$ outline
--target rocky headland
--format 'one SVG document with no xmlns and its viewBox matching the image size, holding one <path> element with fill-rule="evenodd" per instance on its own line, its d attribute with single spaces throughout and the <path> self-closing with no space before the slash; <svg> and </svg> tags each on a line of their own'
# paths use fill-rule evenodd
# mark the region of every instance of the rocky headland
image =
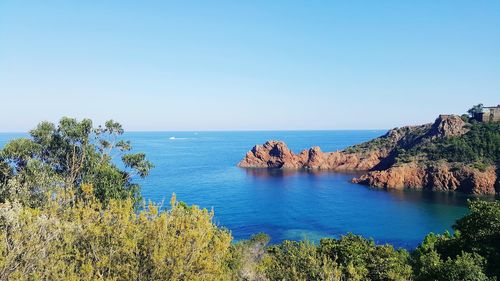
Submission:
<svg viewBox="0 0 500 281">
<path fill-rule="evenodd" d="M 341 151 L 331 152 L 323 152 L 318 146 L 294 154 L 283 141 L 269 141 L 262 145 L 256 145 L 237 166 L 247 168 L 311 169 L 338 171 L 366 171 L 363 175 L 352 180 L 352 182 L 387 189 L 419 188 L 443 191 L 456 191 L 473 194 L 494 194 L 500 191 L 498 161 L 500 150 L 498 142 L 500 137 L 500 125 L 471 122 L 465 118 L 455 115 L 441 115 L 432 123 L 416 126 L 407 126 L 390 130 L 384 135 L 367 142 L 349 147 Z"/>
</svg>

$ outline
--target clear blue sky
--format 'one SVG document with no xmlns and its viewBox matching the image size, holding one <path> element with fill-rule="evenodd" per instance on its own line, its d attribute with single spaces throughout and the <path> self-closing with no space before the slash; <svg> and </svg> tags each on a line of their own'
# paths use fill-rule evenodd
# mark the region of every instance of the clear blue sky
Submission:
<svg viewBox="0 0 500 281">
<path fill-rule="evenodd" d="M 427 1 L 138 1 L 0 1 L 0 131 L 26 131 L 42 120 L 58 120 L 61 116 L 88 117 L 98 122 L 112 118 L 123 123 L 127 130 L 363 129 L 385 128 L 432 121 L 439 113 L 463 113 L 470 105 L 480 102 L 490 105 L 500 103 L 500 1 L 431 0 Z"/>
</svg>

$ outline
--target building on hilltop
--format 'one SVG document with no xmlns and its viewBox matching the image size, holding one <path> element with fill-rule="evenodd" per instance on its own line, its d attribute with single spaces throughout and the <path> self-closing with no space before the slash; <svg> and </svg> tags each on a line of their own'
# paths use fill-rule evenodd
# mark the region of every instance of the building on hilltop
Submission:
<svg viewBox="0 0 500 281">
<path fill-rule="evenodd" d="M 483 107 L 483 112 L 478 114 L 475 116 L 476 120 L 482 122 L 486 123 L 493 122 L 500 122 L 500 105 L 496 105 L 498 106 L 488 107 Z"/>
</svg>

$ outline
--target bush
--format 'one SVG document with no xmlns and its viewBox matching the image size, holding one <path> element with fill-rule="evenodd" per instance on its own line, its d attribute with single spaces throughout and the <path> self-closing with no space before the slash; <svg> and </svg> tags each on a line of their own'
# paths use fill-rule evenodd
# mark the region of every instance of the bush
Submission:
<svg viewBox="0 0 500 281">
<path fill-rule="evenodd" d="M 499 165 L 500 161 L 500 123 L 473 123 L 469 132 L 461 136 L 448 138 L 437 141 L 435 144 L 420 148 L 416 148 L 425 152 L 431 160 L 436 160 L 445 159 L 451 162 L 460 162 L 469 163 L 480 162 Z"/>
<path fill-rule="evenodd" d="M 264 234 L 255 235 L 249 240 L 231 244 L 232 238 L 229 232 L 213 223 L 213 212 L 177 201 L 173 195 L 170 210 L 160 211 L 158 206 L 151 204 L 138 212 L 139 186 L 132 181 L 132 176 L 145 177 L 152 166 L 141 153 L 130 154 L 130 143 L 117 139 L 124 132 L 120 125 L 109 120 L 104 127 L 93 128 L 90 120 L 78 121 L 64 117 L 57 126 L 44 122 L 31 132 L 31 137 L 13 140 L 0 151 L 0 280 L 453 280 L 494 280 L 500 277 L 500 202 L 469 201 L 470 213 L 456 222 L 453 235 L 447 232 L 441 235 L 429 234 L 410 256 L 406 250 L 395 250 L 391 245 L 376 245 L 373 240 L 350 234 L 337 239 L 329 238 L 322 239 L 318 246 L 306 241 L 286 241 L 268 247 L 269 237 Z M 453 161 L 469 161 L 478 168 L 488 163 L 498 163 L 500 155 L 499 135 L 500 124 L 477 124 L 466 135 L 426 145 L 425 152 L 431 157 Z M 111 150 L 118 150 L 125 169 L 119 169 L 112 161 Z M 401 160 L 413 151 L 401 151 Z M 375 141 L 369 145 L 386 145 Z"/>
<path fill-rule="evenodd" d="M 86 119 L 79 122 L 75 119 L 65 117 L 61 119 L 58 125 L 47 122 L 43 122 L 30 132 L 30 138 L 20 138 L 7 143 L 0 153 L 0 202 L 13 201 L 19 201 L 33 207 L 42 206 L 45 202 L 39 200 L 46 198 L 46 193 L 52 193 L 57 187 L 72 191 L 75 196 L 74 200 L 78 200 L 81 193 L 80 186 L 85 183 L 93 183 L 96 198 L 105 203 L 112 199 L 120 199 L 133 198 L 136 203 L 140 201 L 139 186 L 133 182 L 134 176 L 143 177 L 147 176 L 152 166 L 143 153 L 130 153 L 131 147 L 130 142 L 119 139 L 124 132 L 121 125 L 111 120 L 106 122 L 105 127 L 92 128 L 92 120 Z M 113 159 L 121 156 L 123 169 L 114 164 Z"/>
<path fill-rule="evenodd" d="M 474 200 L 469 202 L 470 213 L 464 217 L 458 220 L 454 226 L 455 234 L 451 236 L 448 232 L 442 235 L 429 234 L 422 243 L 412 254 L 412 264 L 418 276 L 422 276 L 421 280 L 427 280 L 431 274 L 439 274 L 439 276 L 450 276 L 445 274 L 446 266 L 457 266 L 457 271 L 460 264 L 468 267 L 472 274 L 476 274 L 480 269 L 484 276 L 500 278 L 500 201 L 495 201 L 491 202 Z"/>
<path fill-rule="evenodd" d="M 395 250 L 391 245 L 377 245 L 371 240 L 353 234 L 349 234 L 338 239 L 326 238 L 321 240 L 319 248 L 321 253 L 326 255 L 337 263 L 343 271 L 343 275 L 352 279 L 387 280 L 406 280 L 410 278 L 412 272 L 411 268 L 408 264 L 409 254 L 404 250 Z"/>
<path fill-rule="evenodd" d="M 195 206 L 186 208 L 173 200 L 171 210 L 159 212 L 157 207 L 152 205 L 137 214 L 134 211 L 132 199 L 111 200 L 106 207 L 87 192 L 92 192 L 92 186 L 83 186 L 88 196 L 85 202 L 80 202 L 71 208 L 63 207 L 59 202 L 65 200 L 63 195 L 53 199 L 44 210 L 22 206 L 18 203 L 3 203 L 0 207 L 0 280 L 226 280 L 230 278 L 228 265 L 231 235 L 226 231 L 217 227 L 212 221 L 213 213 Z"/>
<path fill-rule="evenodd" d="M 455 259 L 449 258 L 443 261 L 440 256 L 436 251 L 432 251 L 419 257 L 420 266 L 415 276 L 415 281 L 425 281 L 429 280 L 444 281 L 478 281 L 495 280 L 494 278 L 490 278 L 483 272 L 484 260 L 480 255 L 463 252 L 454 258 Z"/>
<path fill-rule="evenodd" d="M 467 252 L 476 253 L 485 258 L 487 262 L 487 271 L 489 275 L 500 277 L 500 201 L 489 202 L 485 201 L 474 200 L 469 202 L 469 207 L 470 213 L 457 221 L 453 227 L 460 234 L 456 239 L 456 244 L 458 244 L 460 249 Z"/>
<path fill-rule="evenodd" d="M 270 280 L 340 280 L 340 273 L 335 264 L 325 255 L 321 254 L 316 246 L 309 242 L 305 241 L 298 242 L 296 241 L 284 241 L 283 243 L 269 247 L 268 254 L 264 258 L 262 262 L 262 266 L 266 276 Z"/>
<path fill-rule="evenodd" d="M 270 240 L 269 236 L 263 233 L 258 234 L 254 235 L 248 240 L 244 240 L 234 244 L 231 249 L 232 257 L 229 265 L 233 273 L 233 278 L 237 280 L 265 280 L 265 274 L 260 266 L 263 258 L 267 251 L 267 246 Z"/>
</svg>

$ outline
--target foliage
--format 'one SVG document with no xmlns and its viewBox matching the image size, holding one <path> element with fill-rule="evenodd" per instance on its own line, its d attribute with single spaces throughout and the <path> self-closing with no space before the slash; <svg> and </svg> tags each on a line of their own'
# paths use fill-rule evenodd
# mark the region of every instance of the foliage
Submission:
<svg viewBox="0 0 500 281">
<path fill-rule="evenodd" d="M 263 259 L 262 264 L 266 277 L 270 280 L 340 280 L 340 273 L 335 263 L 325 255 L 321 254 L 317 247 L 312 243 L 305 241 L 284 241 L 283 243 L 269 247 L 268 254 Z"/>
<path fill-rule="evenodd" d="M 420 141 L 428 132 L 430 128 L 430 124 L 425 124 L 418 126 L 407 126 L 390 130 L 386 134 L 382 136 L 363 143 L 348 147 L 343 152 L 350 153 L 368 153 L 374 150 L 387 151 L 391 151 L 397 155 L 401 152 L 395 153 L 398 148 L 402 150 L 410 148 Z"/>
<path fill-rule="evenodd" d="M 280 244 L 269 247 L 268 254 L 262 259 L 262 265 L 269 280 L 409 280 L 413 272 L 408 262 L 409 254 L 404 250 L 396 250 L 390 245 L 376 245 L 373 241 L 353 234 L 349 234 L 338 239 L 328 238 L 322 239 L 318 247 L 306 241 L 298 242 L 294 241 L 285 241 Z"/>
<path fill-rule="evenodd" d="M 471 119 L 469 114 L 462 114 L 460 117 L 462 120 L 463 121 L 467 123 L 468 123 L 472 120 Z"/>
<path fill-rule="evenodd" d="M 344 151 L 347 153 L 361 153 L 368 152 L 375 149 L 384 149 L 382 148 L 390 149 L 392 145 L 395 145 L 388 139 L 387 135 L 383 135 L 385 136 L 378 137 L 366 142 L 359 144 L 347 147 Z"/>
<path fill-rule="evenodd" d="M 484 169 L 485 164 L 495 164 L 500 167 L 500 123 L 473 123 L 470 128 L 470 131 L 461 136 L 440 139 L 425 145 L 413 148 L 403 153 L 409 155 L 416 155 L 425 153 L 428 159 L 434 161 L 444 159 L 450 162 L 461 162 L 471 164 Z"/>
<path fill-rule="evenodd" d="M 409 254 L 404 250 L 395 250 L 391 245 L 377 245 L 371 240 L 353 234 L 349 234 L 338 239 L 326 238 L 321 240 L 319 248 L 320 252 L 326 255 L 331 259 L 337 262 L 347 278 L 357 280 L 362 280 L 366 279 L 373 280 L 406 280 L 410 278 L 412 271 L 408 263 Z"/>
<path fill-rule="evenodd" d="M 417 281 L 425 281 L 429 280 L 444 281 L 478 281 L 495 280 L 490 278 L 483 272 L 484 260 L 480 255 L 468 253 L 464 252 L 454 258 L 448 258 L 445 260 L 441 259 L 440 255 L 434 250 L 419 257 L 419 261 L 421 265 L 415 279 Z"/>
<path fill-rule="evenodd" d="M 136 209 L 140 187 L 132 181 L 134 176 L 145 177 L 152 166 L 142 153 L 131 153 L 131 142 L 121 140 L 123 130 L 120 124 L 109 121 L 102 127 L 93 128 L 90 120 L 79 121 L 63 117 L 57 126 L 44 121 L 30 132 L 30 138 L 22 138 L 9 142 L 0 152 L 0 280 L 344 280 L 500 280 L 500 201 L 469 201 L 470 213 L 456 222 L 453 235 L 447 232 L 441 235 L 429 234 L 411 254 L 401 249 L 396 250 L 390 245 L 376 245 L 373 240 L 350 234 L 336 238 L 323 238 L 318 245 L 305 241 L 285 241 L 279 244 L 268 246 L 270 239 L 266 234 L 257 234 L 246 240 L 231 244 L 232 238 L 229 232 L 213 223 L 213 212 L 180 202 L 173 195 L 170 209 L 161 211 L 159 207 L 152 204 Z M 401 148 L 398 152 L 399 161 L 425 153 L 431 159 L 446 159 L 450 161 L 467 161 L 479 169 L 490 163 L 498 163 L 500 124 L 488 124 L 474 123 L 468 133 L 462 136 L 426 143 L 423 152 L 413 155 L 415 151 Z M 385 140 L 375 141 L 368 145 L 385 146 L 390 142 L 388 135 Z M 415 143 L 417 139 L 409 138 L 399 142 Z M 418 134 L 426 130 L 422 126 Z M 121 159 L 120 166 L 114 163 Z M 367 147 L 353 147 L 362 150 Z"/>
<path fill-rule="evenodd" d="M 395 250 L 391 245 L 376 245 L 373 241 L 353 234 L 349 234 L 338 239 L 326 238 L 321 240 L 318 246 L 305 242 L 287 241 L 270 247 L 267 255 L 263 257 L 262 266 L 267 278 L 271 280 L 448 280 L 495 280 L 499 278 L 500 264 L 500 201 L 469 201 L 470 214 L 457 221 L 454 227 L 455 231 L 453 235 L 447 232 L 441 235 L 429 234 L 419 246 L 410 255 L 404 250 Z"/>
<path fill-rule="evenodd" d="M 479 114 L 483 112 L 483 104 L 480 103 L 480 104 L 475 105 L 467 111 L 470 117 L 474 118 L 477 114 Z"/>
<path fill-rule="evenodd" d="M 469 202 L 470 213 L 464 217 L 458 220 L 454 226 L 455 234 L 451 236 L 448 232 L 442 235 L 429 234 L 423 242 L 412 254 L 412 259 L 414 268 L 417 272 L 418 280 L 428 280 L 432 274 L 451 278 L 445 271 L 451 271 L 455 270 L 459 273 L 460 266 L 466 268 L 469 273 L 479 275 L 479 271 L 485 276 L 500 278 L 500 201 L 495 201 L 491 202 L 475 200 Z M 465 275 L 456 279 L 438 279 L 441 280 L 487 280 L 482 277 L 477 279 L 466 279 Z M 458 267 L 453 270 L 453 266 Z"/>
<path fill-rule="evenodd" d="M 135 211 L 132 199 L 111 199 L 106 205 L 95 198 L 93 184 L 81 184 L 82 197 L 74 204 L 67 204 L 73 200 L 73 195 L 63 192 L 50 197 L 43 207 L 33 208 L 18 202 L 7 202 L 0 205 L 0 280 L 493 280 L 498 272 L 498 245 L 500 229 L 500 202 L 470 201 L 470 214 L 456 222 L 454 235 L 447 233 L 441 235 L 429 234 L 411 256 L 404 250 L 395 250 L 391 245 L 377 245 L 371 240 L 350 233 L 337 239 L 329 238 L 322 239 L 318 245 L 305 241 L 285 241 L 276 245 L 267 246 L 270 238 L 264 234 L 255 235 L 249 240 L 238 242 L 232 245 L 229 232 L 215 225 L 212 220 L 214 213 L 178 202 L 173 195 L 169 211 L 159 211 L 159 207 L 151 204 L 139 212 Z"/>
<path fill-rule="evenodd" d="M 482 103 L 475 106 L 468 111 L 471 116 L 463 115 L 460 117 L 467 123 L 466 125 L 470 130 L 463 135 L 443 138 L 428 138 L 427 135 L 431 129 L 430 124 L 410 127 L 403 127 L 389 131 L 386 135 L 345 149 L 345 153 L 364 153 L 376 150 L 385 151 L 390 151 L 389 156 L 383 161 L 385 166 L 392 164 L 427 161 L 434 161 L 446 160 L 447 162 L 464 163 L 482 171 L 493 165 L 500 167 L 500 122 L 482 123 L 484 122 L 476 122 L 473 118 L 475 114 L 482 112 Z"/>
<path fill-rule="evenodd" d="M 232 257 L 229 266 L 233 273 L 233 278 L 237 280 L 262 280 L 266 279 L 265 275 L 261 266 L 261 262 L 267 251 L 267 246 L 270 240 L 269 236 L 263 233 L 253 235 L 249 240 L 245 240 L 235 243 L 231 249 L 231 253 Z"/>
<path fill-rule="evenodd" d="M 44 209 L 26 207 L 18 203 L 4 203 L 0 205 L 0 280 L 225 280 L 230 277 L 227 265 L 229 259 L 231 235 L 226 231 L 217 227 L 212 221 L 213 213 L 195 206 L 187 208 L 173 200 L 172 208 L 168 211 L 159 211 L 157 206 L 151 205 L 136 215 L 131 199 L 119 200 L 111 199 L 106 206 L 94 198 L 91 185 L 83 185 L 85 198 L 71 207 L 64 207 L 61 201 L 70 200 L 64 194 L 50 200 Z"/>
<path fill-rule="evenodd" d="M 488 267 L 488 274 L 495 275 L 500 279 L 500 201 L 489 202 L 483 201 L 470 201 L 469 204 L 470 213 L 457 221 L 453 228 L 461 234 L 456 239 L 460 249 L 464 251 L 476 253 L 482 256 L 486 259 Z"/>
<path fill-rule="evenodd" d="M 95 195 L 101 202 L 106 202 L 112 199 L 140 198 L 139 186 L 132 182 L 133 176 L 146 177 L 152 166 L 143 153 L 130 153 L 131 147 L 130 142 L 118 139 L 124 132 L 121 125 L 111 120 L 106 122 L 104 127 L 93 128 L 91 120 L 85 119 L 79 122 L 75 119 L 65 117 L 61 119 L 58 125 L 48 122 L 42 122 L 34 129 L 30 131 L 30 138 L 22 138 L 11 141 L 0 151 L 0 202 L 16 200 L 34 207 L 42 205 L 40 198 L 44 198 L 45 193 L 50 193 L 59 188 L 74 191 L 77 200 L 81 194 L 80 187 L 82 183 L 92 183 L 95 187 Z M 121 169 L 112 161 L 120 156 L 125 169 Z"/>
</svg>

